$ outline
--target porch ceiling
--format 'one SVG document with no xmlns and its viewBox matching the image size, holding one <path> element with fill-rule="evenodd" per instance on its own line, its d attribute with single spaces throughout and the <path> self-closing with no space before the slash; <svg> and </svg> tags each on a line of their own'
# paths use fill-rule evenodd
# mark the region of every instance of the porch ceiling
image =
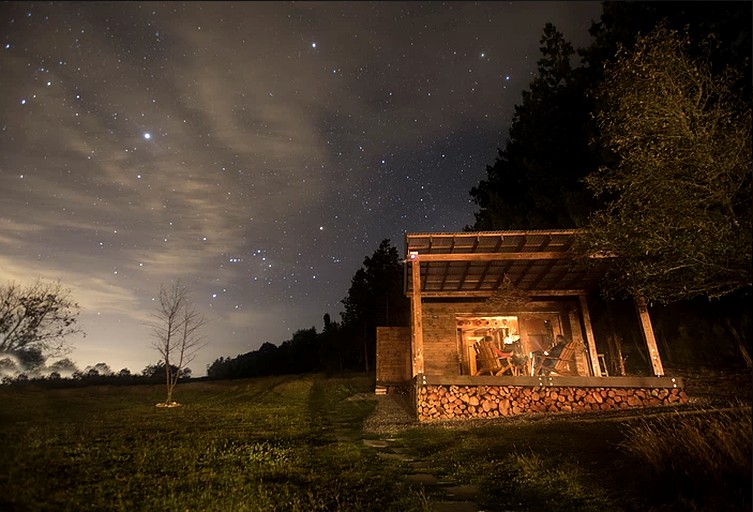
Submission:
<svg viewBox="0 0 753 512">
<path fill-rule="evenodd" d="M 551 230 L 547 231 L 517 231 L 438 233 L 406 233 L 406 294 L 412 294 L 412 282 L 408 277 L 415 257 L 420 261 L 421 296 L 488 296 L 501 285 L 507 275 L 514 287 L 534 294 L 545 295 L 570 295 L 594 290 L 605 273 L 608 260 L 603 258 L 593 260 L 589 268 L 576 264 L 572 250 L 574 230 Z"/>
</svg>

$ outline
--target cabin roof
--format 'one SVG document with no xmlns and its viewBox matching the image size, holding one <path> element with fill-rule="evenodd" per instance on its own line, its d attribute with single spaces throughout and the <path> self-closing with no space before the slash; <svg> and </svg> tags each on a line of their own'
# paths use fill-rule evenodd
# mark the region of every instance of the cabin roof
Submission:
<svg viewBox="0 0 753 512">
<path fill-rule="evenodd" d="M 501 285 L 507 275 L 514 288 L 528 292 L 532 295 L 573 295 L 594 290 L 606 271 L 608 258 L 592 258 L 587 266 L 574 258 L 573 246 L 576 230 L 529 230 L 525 231 L 499 231 L 440 233 L 408 233 L 405 237 L 405 254 L 406 270 L 405 289 L 406 295 L 412 293 L 411 267 L 414 261 L 420 260 L 421 296 L 488 296 Z"/>
</svg>

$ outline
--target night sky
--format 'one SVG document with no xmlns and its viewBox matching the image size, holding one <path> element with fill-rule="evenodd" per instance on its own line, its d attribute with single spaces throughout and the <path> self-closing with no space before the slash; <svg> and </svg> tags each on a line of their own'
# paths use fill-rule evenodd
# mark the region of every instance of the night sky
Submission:
<svg viewBox="0 0 753 512">
<path fill-rule="evenodd" d="M 365 3 L 87 3 L 4 3 L 0 5 L 0 281 L 31 284 L 38 278 L 62 281 L 82 307 L 80 325 L 88 336 L 72 338 L 71 358 L 82 368 L 103 361 L 116 371 L 127 366 L 134 374 L 158 359 L 146 325 L 161 284 L 180 278 L 209 322 L 203 332 L 209 344 L 190 366 L 200 376 L 215 358 L 253 351 L 266 341 L 278 344 L 300 329 L 321 326 L 325 312 L 337 321 L 353 275 L 386 237 L 402 252 L 404 232 L 457 231 L 474 221 L 469 189 L 481 180 L 506 138 L 515 106 L 535 74 L 543 25 L 550 20 L 577 48 L 589 42 L 588 27 L 602 13 L 599 2 Z"/>
</svg>

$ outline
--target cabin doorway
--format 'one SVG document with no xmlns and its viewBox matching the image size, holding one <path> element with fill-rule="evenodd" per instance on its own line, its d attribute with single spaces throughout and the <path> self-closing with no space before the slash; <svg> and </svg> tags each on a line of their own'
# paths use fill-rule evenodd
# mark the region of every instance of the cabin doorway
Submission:
<svg viewBox="0 0 753 512">
<path fill-rule="evenodd" d="M 477 369 L 476 352 L 474 346 L 483 341 L 491 342 L 494 346 L 502 352 L 512 352 L 520 340 L 519 322 L 517 316 L 464 316 L 458 315 L 456 318 L 460 375 L 474 375 Z"/>
</svg>

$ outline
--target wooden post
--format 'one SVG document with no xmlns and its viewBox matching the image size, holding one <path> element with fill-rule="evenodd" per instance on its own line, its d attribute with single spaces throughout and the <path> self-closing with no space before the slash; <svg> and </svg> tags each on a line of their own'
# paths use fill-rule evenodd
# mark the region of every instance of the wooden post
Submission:
<svg viewBox="0 0 753 512">
<path fill-rule="evenodd" d="M 592 369 L 593 375 L 598 377 L 602 377 L 602 374 L 598 359 L 598 355 L 590 317 L 590 315 L 585 294 L 580 294 L 579 297 L 580 305 L 584 323 L 586 337 Z"/>
<path fill-rule="evenodd" d="M 568 311 L 568 317 L 571 329 L 572 340 L 585 350 L 585 344 L 583 338 L 578 312 L 573 308 Z M 588 371 L 588 366 L 584 365 L 581 371 Z M 581 369 L 579 368 L 577 373 L 580 373 Z"/>
<path fill-rule="evenodd" d="M 646 302 L 643 297 L 637 297 L 635 301 L 636 308 L 642 329 L 642 333 L 648 349 L 653 371 L 656 376 L 663 376 L 664 372 L 660 356 L 656 342 Z"/>
<path fill-rule="evenodd" d="M 411 302 L 412 328 L 412 352 L 413 356 L 412 365 L 412 376 L 424 373 L 423 346 L 422 319 L 421 291 L 420 270 L 420 265 L 418 253 L 411 253 L 409 256 L 411 263 L 412 293 Z"/>
</svg>

